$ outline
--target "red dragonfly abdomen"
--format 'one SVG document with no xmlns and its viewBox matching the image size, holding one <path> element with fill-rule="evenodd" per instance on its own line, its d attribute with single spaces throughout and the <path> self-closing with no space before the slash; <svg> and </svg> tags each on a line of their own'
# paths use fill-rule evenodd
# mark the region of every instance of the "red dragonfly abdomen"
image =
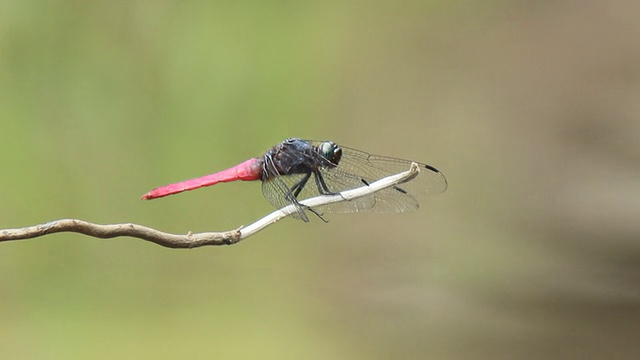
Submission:
<svg viewBox="0 0 640 360">
<path fill-rule="evenodd" d="M 141 197 L 141 199 L 149 200 L 183 192 L 203 187 L 214 185 L 218 183 L 236 181 L 240 180 L 245 181 L 261 180 L 263 169 L 262 165 L 263 161 L 259 158 L 253 158 L 231 168 L 212 174 L 197 178 L 160 187 L 150 191 Z"/>
</svg>

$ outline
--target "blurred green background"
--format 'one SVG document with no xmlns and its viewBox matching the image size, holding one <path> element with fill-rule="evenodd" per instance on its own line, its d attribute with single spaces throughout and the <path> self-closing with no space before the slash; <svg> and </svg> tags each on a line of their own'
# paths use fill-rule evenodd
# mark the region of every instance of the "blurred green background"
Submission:
<svg viewBox="0 0 640 360">
<path fill-rule="evenodd" d="M 631 358 L 640 353 L 640 120 L 640 28 L 638 3 L 627 1 L 407 1 L 389 2 L 54 1 L 0 0 L 0 228 L 14 228 L 70 217 L 100 223 L 133 222 L 177 233 L 229 230 L 251 222 L 272 210 L 256 182 L 225 184 L 151 202 L 139 201 L 140 195 L 157 186 L 213 172 L 258 155 L 287 137 L 326 139 L 374 153 L 412 159 L 440 167 L 451 183 L 446 194 L 421 199 L 422 207 L 417 213 L 328 215 L 329 225 L 313 218 L 309 224 L 287 219 L 235 246 L 172 250 L 131 238 L 100 240 L 69 233 L 0 244 L 0 356 L 5 359 L 164 359 L 191 358 L 332 359 L 446 358 L 450 359 Z"/>
</svg>

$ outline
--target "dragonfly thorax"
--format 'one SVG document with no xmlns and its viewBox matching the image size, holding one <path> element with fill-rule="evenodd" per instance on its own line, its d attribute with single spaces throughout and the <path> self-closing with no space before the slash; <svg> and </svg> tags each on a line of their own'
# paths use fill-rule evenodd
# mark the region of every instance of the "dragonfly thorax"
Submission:
<svg viewBox="0 0 640 360">
<path fill-rule="evenodd" d="M 321 169 L 329 169 L 337 167 L 342 156 L 342 148 L 330 141 L 318 142 L 314 144 L 306 141 L 295 138 L 291 138 L 286 140 L 273 148 L 264 155 L 263 160 L 263 169 L 262 179 L 265 180 L 277 176 L 299 174 L 307 174 L 316 173 Z"/>
</svg>

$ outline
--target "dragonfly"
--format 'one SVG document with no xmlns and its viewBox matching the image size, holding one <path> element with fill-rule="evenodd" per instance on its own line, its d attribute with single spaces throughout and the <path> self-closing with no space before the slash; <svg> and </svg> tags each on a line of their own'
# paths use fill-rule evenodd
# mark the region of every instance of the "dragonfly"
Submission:
<svg viewBox="0 0 640 360">
<path fill-rule="evenodd" d="M 413 211 L 419 208 L 419 204 L 414 195 L 419 194 L 436 194 L 446 191 L 447 181 L 442 172 L 430 165 L 416 162 L 420 169 L 418 176 L 411 180 L 362 197 L 312 208 L 300 204 L 301 200 L 321 195 L 334 195 L 344 191 L 367 185 L 382 178 L 408 170 L 414 161 L 370 154 L 362 151 L 339 145 L 331 141 L 304 140 L 297 138 L 289 138 L 268 150 L 262 157 L 252 158 L 228 169 L 204 176 L 156 188 L 143 195 L 140 199 L 149 200 L 226 182 L 239 181 L 262 181 L 262 195 L 275 207 L 279 209 L 294 203 L 296 209 L 290 216 L 306 222 L 310 220 L 304 210 L 309 210 L 325 221 L 322 215 L 325 211 L 332 213 L 345 213 L 369 211 L 388 213 Z"/>
</svg>

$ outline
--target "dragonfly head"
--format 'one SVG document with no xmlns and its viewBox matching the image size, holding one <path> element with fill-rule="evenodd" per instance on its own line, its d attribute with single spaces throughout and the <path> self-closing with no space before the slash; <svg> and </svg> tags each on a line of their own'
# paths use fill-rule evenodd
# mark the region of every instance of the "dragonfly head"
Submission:
<svg viewBox="0 0 640 360">
<path fill-rule="evenodd" d="M 319 152 L 322 156 L 333 164 L 337 166 L 339 164 L 342 154 L 342 148 L 336 144 L 330 141 L 326 141 L 321 143 L 318 147 Z"/>
</svg>

